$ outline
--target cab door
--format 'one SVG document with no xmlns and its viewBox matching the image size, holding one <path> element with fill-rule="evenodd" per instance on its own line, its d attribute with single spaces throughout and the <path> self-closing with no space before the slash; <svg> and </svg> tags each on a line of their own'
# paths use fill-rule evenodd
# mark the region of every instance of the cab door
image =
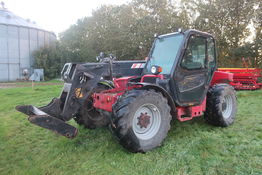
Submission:
<svg viewBox="0 0 262 175">
<path fill-rule="evenodd" d="M 209 86 L 209 83 L 212 77 L 214 71 L 215 61 L 215 52 L 214 41 L 211 37 L 194 34 L 189 36 L 186 48 L 182 56 L 179 61 L 176 69 L 175 70 L 173 78 L 175 86 L 175 93 L 177 103 L 182 106 L 193 105 L 197 105 L 201 103 L 205 97 Z M 213 44 L 213 52 L 209 52 L 208 49 Z"/>
</svg>

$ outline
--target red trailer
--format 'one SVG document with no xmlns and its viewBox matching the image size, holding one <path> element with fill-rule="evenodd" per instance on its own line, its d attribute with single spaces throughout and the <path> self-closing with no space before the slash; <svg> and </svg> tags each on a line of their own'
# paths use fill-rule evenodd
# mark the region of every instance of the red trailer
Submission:
<svg viewBox="0 0 262 175">
<path fill-rule="evenodd" d="M 237 90 L 254 90 L 262 88 L 262 69 L 256 68 L 219 68 L 218 71 L 227 72 L 229 72 L 233 74 L 233 81 L 228 83 L 231 85 Z"/>
</svg>

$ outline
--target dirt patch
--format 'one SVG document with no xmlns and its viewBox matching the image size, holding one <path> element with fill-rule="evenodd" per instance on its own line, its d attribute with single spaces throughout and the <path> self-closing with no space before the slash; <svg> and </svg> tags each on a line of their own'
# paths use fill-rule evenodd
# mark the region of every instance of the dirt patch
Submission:
<svg viewBox="0 0 262 175">
<path fill-rule="evenodd" d="M 25 82 L 20 84 L 18 83 L 0 83 L 0 89 L 14 88 L 21 87 L 31 87 L 32 85 L 32 83 L 30 82 Z M 59 83 L 35 83 L 33 84 L 34 88 L 36 86 L 40 86 L 55 85 L 63 85 L 63 82 Z"/>
</svg>

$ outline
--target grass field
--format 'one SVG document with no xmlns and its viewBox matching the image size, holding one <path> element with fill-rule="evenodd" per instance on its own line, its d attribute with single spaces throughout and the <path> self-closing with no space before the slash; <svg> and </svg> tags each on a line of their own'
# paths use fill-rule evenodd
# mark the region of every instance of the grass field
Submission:
<svg viewBox="0 0 262 175">
<path fill-rule="evenodd" d="M 63 174 L 134 174 L 132 175 L 153 174 L 179 174 L 183 175 L 210 174 L 240 175 L 253 174 L 262 175 L 262 90 L 256 91 L 242 91 L 237 93 L 238 97 L 238 112 L 235 124 L 227 128 L 214 127 L 206 124 L 202 118 L 197 118 L 191 121 L 182 123 L 175 121 L 172 122 L 172 127 L 163 146 L 145 154 L 137 154 L 129 153 L 118 144 L 107 128 L 103 128 L 94 130 L 87 130 L 76 125 L 74 121 L 69 122 L 78 127 L 80 132 L 77 138 L 71 140 L 58 136 L 51 132 L 31 124 L 27 120 L 26 116 L 15 111 L 14 107 L 17 105 L 26 104 L 43 105 L 48 103 L 52 97 L 59 96 L 61 85 L 54 85 L 52 86 L 37 86 L 33 91 L 30 87 L 6 89 L 0 89 L 0 174 L 34 175 L 43 174 L 47 175 L 52 174 L 56 175 Z"/>
</svg>

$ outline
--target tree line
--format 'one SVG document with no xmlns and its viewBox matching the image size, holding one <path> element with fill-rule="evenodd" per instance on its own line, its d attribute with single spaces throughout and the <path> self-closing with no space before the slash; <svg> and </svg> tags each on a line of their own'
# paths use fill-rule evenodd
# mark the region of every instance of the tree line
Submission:
<svg viewBox="0 0 262 175">
<path fill-rule="evenodd" d="M 134 0 L 122 5 L 104 5 L 93 11 L 91 16 L 80 19 L 73 25 L 64 32 L 59 34 L 59 39 L 54 46 L 46 48 L 42 48 L 34 53 L 35 59 L 35 67 L 41 67 L 45 69 L 47 78 L 52 78 L 58 76 L 63 64 L 67 62 L 90 62 L 95 61 L 96 56 L 101 52 L 114 54 L 118 60 L 143 59 L 147 56 L 154 38 L 154 34 L 161 34 L 175 32 L 180 28 L 185 29 L 195 29 L 211 33 L 216 39 L 218 51 L 219 67 L 241 67 L 242 63 L 241 61 L 242 57 L 249 57 L 251 61 L 251 67 L 262 67 L 262 12 L 261 8 L 262 4 L 261 0 L 162 0 Z"/>
</svg>

